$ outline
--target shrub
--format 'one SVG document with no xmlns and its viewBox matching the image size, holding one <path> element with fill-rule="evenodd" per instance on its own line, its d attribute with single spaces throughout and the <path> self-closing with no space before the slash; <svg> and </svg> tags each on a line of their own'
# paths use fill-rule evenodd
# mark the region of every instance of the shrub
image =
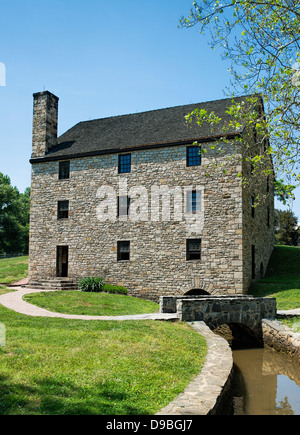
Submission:
<svg viewBox="0 0 300 435">
<path fill-rule="evenodd" d="M 103 291 L 109 293 L 116 294 L 120 294 L 127 295 L 128 292 L 126 288 L 124 287 L 112 285 L 106 284 L 103 287 Z"/>
<path fill-rule="evenodd" d="M 105 280 L 101 277 L 88 277 L 81 279 L 78 285 L 80 290 L 86 292 L 99 292 L 103 291 L 104 281 Z"/>
<path fill-rule="evenodd" d="M 125 287 L 118 286 L 106 284 L 104 284 L 104 279 L 101 277 L 86 277 L 82 279 L 81 279 L 78 285 L 78 286 L 81 291 L 88 292 L 105 292 L 113 294 L 116 294 L 127 295 L 128 291 Z"/>
</svg>

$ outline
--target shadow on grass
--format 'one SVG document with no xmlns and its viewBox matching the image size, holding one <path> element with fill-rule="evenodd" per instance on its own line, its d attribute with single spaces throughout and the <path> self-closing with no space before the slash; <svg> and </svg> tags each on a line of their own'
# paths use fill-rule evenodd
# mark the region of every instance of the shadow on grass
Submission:
<svg viewBox="0 0 300 435">
<path fill-rule="evenodd" d="M 128 394 L 113 389 L 117 386 L 114 382 L 96 383 L 92 386 L 82 387 L 78 386 L 66 379 L 43 378 L 32 381 L 30 387 L 20 383 L 12 383 L 8 377 L 0 376 L 0 415 L 90 415 L 137 415 L 146 414 L 144 409 L 132 406 L 126 402 L 129 398 Z"/>
</svg>

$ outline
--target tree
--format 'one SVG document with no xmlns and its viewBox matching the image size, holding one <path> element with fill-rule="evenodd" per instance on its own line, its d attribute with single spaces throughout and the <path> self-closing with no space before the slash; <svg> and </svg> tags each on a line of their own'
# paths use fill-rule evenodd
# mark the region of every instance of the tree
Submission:
<svg viewBox="0 0 300 435">
<path fill-rule="evenodd" d="M 277 244 L 297 246 L 299 240 L 298 223 L 298 219 L 291 210 L 284 211 L 280 210 L 275 210 L 275 239 Z"/>
<path fill-rule="evenodd" d="M 0 173 L 0 252 L 12 254 L 15 253 L 28 253 L 29 223 L 30 194 L 30 190 L 28 187 L 22 195 L 16 187 L 11 186 L 11 182 L 9 177 Z"/>
<path fill-rule="evenodd" d="M 272 155 L 276 177 L 279 181 L 279 196 L 292 195 L 293 188 L 300 180 L 299 170 L 300 154 L 300 137 L 299 133 L 300 117 L 299 109 L 300 103 L 300 5 L 298 0 L 222 0 L 200 0 L 194 1 L 189 17 L 181 19 L 181 25 L 188 27 L 199 25 L 201 34 L 210 31 L 210 43 L 213 48 L 221 46 L 223 59 L 228 59 L 231 63 L 230 70 L 232 74 L 232 79 L 230 93 L 235 96 L 241 94 L 252 95 L 262 95 L 264 103 L 264 112 L 255 116 L 253 111 L 247 116 L 245 111 L 234 102 L 228 109 L 235 117 L 235 122 L 244 122 L 250 132 L 251 126 L 259 135 L 260 141 L 266 145 L 264 153 L 257 153 L 251 156 L 251 164 L 256 167 L 257 172 L 261 172 L 262 162 L 266 159 L 266 155 Z M 211 122 L 214 118 L 213 114 L 202 114 L 201 118 L 197 112 L 193 112 L 190 116 L 196 117 L 199 122 Z M 264 171 L 267 176 L 270 168 L 264 166 Z M 284 192 L 280 189 L 285 183 L 287 187 Z M 252 102 L 253 108 L 255 104 L 251 96 Z"/>
</svg>

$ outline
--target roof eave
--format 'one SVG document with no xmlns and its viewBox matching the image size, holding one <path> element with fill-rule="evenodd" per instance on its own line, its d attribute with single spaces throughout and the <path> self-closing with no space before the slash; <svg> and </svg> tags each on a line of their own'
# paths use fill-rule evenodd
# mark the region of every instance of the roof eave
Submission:
<svg viewBox="0 0 300 435">
<path fill-rule="evenodd" d="M 223 138 L 227 140 L 233 140 L 236 138 L 240 138 L 243 132 L 239 132 L 226 135 L 221 135 L 206 137 L 196 138 L 183 141 L 167 143 L 161 143 L 142 145 L 123 148 L 116 148 L 105 150 L 99 150 L 87 152 L 73 153 L 68 154 L 64 155 L 57 155 L 55 156 L 50 154 L 42 157 L 31 158 L 29 161 L 31 164 L 54 161 L 71 160 L 71 159 L 89 157 L 101 155 L 118 154 L 127 152 L 131 152 L 139 150 L 152 149 L 166 147 L 177 146 L 190 145 L 196 142 L 201 143 L 213 142 L 219 140 Z"/>
</svg>

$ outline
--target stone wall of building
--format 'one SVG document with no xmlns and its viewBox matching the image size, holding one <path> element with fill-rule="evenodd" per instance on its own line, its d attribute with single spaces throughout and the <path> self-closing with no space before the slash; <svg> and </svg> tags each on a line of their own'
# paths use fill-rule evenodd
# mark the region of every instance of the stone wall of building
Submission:
<svg viewBox="0 0 300 435">
<path fill-rule="evenodd" d="M 132 295 L 157 300 L 160 295 L 181 295 L 193 288 L 201 286 L 211 294 L 234 294 L 248 291 L 243 285 L 242 196 L 241 179 L 236 176 L 241 170 L 239 159 L 226 162 L 226 169 L 215 166 L 214 150 L 209 150 L 203 158 L 201 166 L 186 167 L 186 146 L 176 146 L 136 151 L 131 153 L 132 161 L 131 173 L 118 174 L 118 154 L 72 159 L 70 179 L 58 180 L 59 162 L 34 163 L 32 169 L 29 280 L 35 281 L 56 276 L 56 246 L 69 246 L 69 276 L 75 280 L 85 276 L 100 275 L 108 282 L 126 286 Z M 117 196 L 127 194 L 134 200 L 132 204 L 136 206 L 141 198 L 146 198 L 148 213 L 143 213 L 137 208 L 134 216 L 116 218 Z M 198 188 L 201 192 L 201 212 L 196 215 L 187 215 L 184 211 L 185 198 L 184 191 Z M 154 193 L 156 188 L 175 188 L 177 201 L 175 209 L 171 198 L 171 213 L 159 206 Z M 186 261 L 186 239 L 201 239 L 201 260 Z M 117 261 L 117 241 L 130 241 L 130 261 Z M 57 220 L 57 202 L 69 200 L 69 218 Z M 104 204 L 113 211 L 112 215 L 105 214 Z M 232 153 L 231 145 L 226 145 L 228 154 Z M 166 196 L 163 201 L 164 207 L 168 202 Z"/>
<path fill-rule="evenodd" d="M 253 280 L 261 279 L 265 275 L 267 268 L 274 246 L 274 188 L 272 166 L 271 158 L 262 158 L 261 164 L 253 166 L 250 159 L 255 156 L 265 155 L 264 142 L 258 139 L 255 144 L 252 135 L 245 133 L 249 139 L 250 146 L 246 150 L 243 162 L 243 175 L 246 180 L 243 184 L 243 216 L 242 220 L 243 246 L 243 288 L 249 288 Z M 267 175 L 267 170 L 271 170 L 270 175 Z M 254 261 L 252 257 L 254 254 Z"/>
</svg>

